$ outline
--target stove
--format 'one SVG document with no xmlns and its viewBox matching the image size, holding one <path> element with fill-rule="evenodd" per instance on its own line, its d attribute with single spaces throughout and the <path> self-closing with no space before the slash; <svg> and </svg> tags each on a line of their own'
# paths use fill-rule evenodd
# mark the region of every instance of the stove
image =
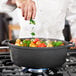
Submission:
<svg viewBox="0 0 76 76">
<path fill-rule="evenodd" d="M 1 52 L 0 55 L 0 76 L 76 76 L 76 52 L 68 52 L 67 55 L 66 62 L 61 66 L 63 67 L 53 68 L 43 68 L 37 69 L 31 68 L 19 67 L 12 62 L 10 58 L 10 53 L 8 52 Z"/>
</svg>

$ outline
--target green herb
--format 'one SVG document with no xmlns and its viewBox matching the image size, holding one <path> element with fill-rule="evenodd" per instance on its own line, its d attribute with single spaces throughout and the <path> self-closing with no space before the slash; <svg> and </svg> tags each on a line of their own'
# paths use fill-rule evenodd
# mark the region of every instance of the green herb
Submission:
<svg viewBox="0 0 76 76">
<path fill-rule="evenodd" d="M 63 42 L 61 41 L 57 41 L 56 44 L 56 46 L 60 46 Z"/>
<path fill-rule="evenodd" d="M 24 47 L 26 43 L 27 45 L 27 41 L 25 40 L 23 40 L 23 45 Z"/>
<path fill-rule="evenodd" d="M 64 42 L 61 41 L 55 41 L 57 42 L 53 41 L 52 44 L 54 47 L 59 46 Z"/>
<path fill-rule="evenodd" d="M 29 39 L 27 42 L 27 46 L 28 48 L 31 42 Z"/>
<path fill-rule="evenodd" d="M 23 40 L 23 44 L 26 44 L 28 42 L 25 40 Z"/>
<path fill-rule="evenodd" d="M 55 48 L 56 45 L 56 42 L 54 41 L 53 40 L 52 44 Z"/>
<path fill-rule="evenodd" d="M 30 40 L 25 41 L 27 40 L 23 40 L 23 46 L 25 46 L 25 43 L 28 48 L 31 42 Z"/>
<path fill-rule="evenodd" d="M 33 32 L 30 34 L 33 36 L 35 36 L 35 33 Z"/>
<path fill-rule="evenodd" d="M 33 21 L 31 17 L 30 22 L 30 24 L 34 24 L 35 25 L 36 24 L 34 20 Z"/>
</svg>

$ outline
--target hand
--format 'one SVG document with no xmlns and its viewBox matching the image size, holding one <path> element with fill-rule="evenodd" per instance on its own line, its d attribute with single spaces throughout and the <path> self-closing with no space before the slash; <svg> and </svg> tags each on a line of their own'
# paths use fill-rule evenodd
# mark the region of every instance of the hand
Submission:
<svg viewBox="0 0 76 76">
<path fill-rule="evenodd" d="M 25 20 L 30 20 L 31 18 L 34 19 L 36 15 L 36 6 L 34 1 L 30 0 L 16 0 L 17 5 L 20 9 L 21 7 L 23 18 L 24 16 Z"/>
<path fill-rule="evenodd" d="M 74 42 L 75 43 L 75 47 L 71 47 L 70 49 L 76 49 L 76 38 L 72 39 L 71 38 L 70 42 Z"/>
</svg>

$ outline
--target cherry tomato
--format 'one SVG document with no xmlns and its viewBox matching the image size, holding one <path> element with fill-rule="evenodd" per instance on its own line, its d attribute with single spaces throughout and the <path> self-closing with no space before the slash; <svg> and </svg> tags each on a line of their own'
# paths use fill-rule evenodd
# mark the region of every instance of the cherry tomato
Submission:
<svg viewBox="0 0 76 76">
<path fill-rule="evenodd" d="M 33 42 L 36 43 L 38 41 L 40 41 L 40 39 L 36 38 L 35 38 Z"/>
</svg>

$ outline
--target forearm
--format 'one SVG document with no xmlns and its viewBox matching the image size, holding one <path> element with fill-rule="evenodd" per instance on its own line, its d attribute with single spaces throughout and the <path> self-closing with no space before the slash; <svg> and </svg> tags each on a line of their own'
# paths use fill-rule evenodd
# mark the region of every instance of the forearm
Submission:
<svg viewBox="0 0 76 76">
<path fill-rule="evenodd" d="M 20 6 L 21 3 L 25 1 L 27 0 L 25 0 L 8 0 L 7 3 L 9 5 L 13 5 Z M 28 0 L 26 1 L 30 1 Z"/>
<path fill-rule="evenodd" d="M 9 5 L 16 5 L 16 0 L 8 0 L 7 3 Z"/>
</svg>

